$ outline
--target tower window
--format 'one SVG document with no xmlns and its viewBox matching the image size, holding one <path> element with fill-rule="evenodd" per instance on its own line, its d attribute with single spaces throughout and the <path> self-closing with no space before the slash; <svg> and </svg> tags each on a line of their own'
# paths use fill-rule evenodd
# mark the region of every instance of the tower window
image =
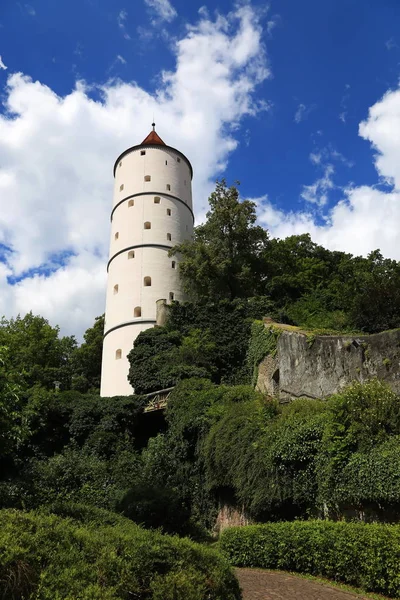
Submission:
<svg viewBox="0 0 400 600">
<path fill-rule="evenodd" d="M 166 184 L 166 188 L 169 192 L 171 189 L 171 185 L 170 184 Z"/>
<path fill-rule="evenodd" d="M 147 287 L 151 286 L 151 277 L 147 276 L 145 277 L 144 278 L 144 286 Z"/>
<path fill-rule="evenodd" d="M 173 240 L 172 239 L 171 233 L 167 233 L 167 240 L 169 241 Z"/>
<path fill-rule="evenodd" d="M 166 166 L 168 164 L 166 159 L 165 164 Z"/>
<path fill-rule="evenodd" d="M 114 295 L 118 294 L 119 287 L 118 284 L 115 284 L 113 289 Z"/>
<path fill-rule="evenodd" d="M 177 157 L 177 162 L 180 163 L 181 161 L 180 157 Z"/>
<path fill-rule="evenodd" d="M 151 181 L 151 177 L 150 175 L 146 175 L 144 178 L 144 181 L 147 182 Z"/>
<path fill-rule="evenodd" d="M 132 199 L 128 201 L 128 207 L 133 207 L 134 205 L 134 200 Z"/>
<path fill-rule="evenodd" d="M 120 190 L 121 192 L 124 188 L 124 184 L 121 184 L 120 186 Z"/>
<path fill-rule="evenodd" d="M 156 204 L 160 204 L 160 197 L 156 196 L 154 198 L 154 203 Z"/>
<path fill-rule="evenodd" d="M 186 186 L 187 185 L 187 181 L 185 179 L 184 181 L 184 185 Z"/>
<path fill-rule="evenodd" d="M 134 310 L 134 317 L 137 318 L 141 317 L 141 307 L 135 307 Z"/>
<path fill-rule="evenodd" d="M 114 238 L 116 241 L 119 237 L 119 232 L 116 232 Z"/>
<path fill-rule="evenodd" d="M 146 151 L 145 150 L 141 150 L 141 154 L 143 157 L 146 153 Z"/>
<path fill-rule="evenodd" d="M 122 358 L 122 351 L 121 349 L 117 349 L 115 355 L 115 359 L 117 360 Z"/>
<path fill-rule="evenodd" d="M 174 300 L 174 294 L 173 292 L 169 292 L 169 300 L 172 301 Z"/>
<path fill-rule="evenodd" d="M 134 250 L 132 250 L 128 252 L 128 259 L 133 259 L 135 257 L 135 253 Z"/>
<path fill-rule="evenodd" d="M 168 216 L 171 216 L 171 209 L 167 208 L 166 211 Z"/>
<path fill-rule="evenodd" d="M 172 261 L 171 266 L 174 270 L 175 269 L 176 263 L 175 261 Z"/>
<path fill-rule="evenodd" d="M 122 165 L 122 160 L 119 164 L 119 167 L 123 166 Z"/>
<path fill-rule="evenodd" d="M 144 225 L 144 229 L 147 230 L 151 229 L 151 222 L 145 222 Z"/>
</svg>

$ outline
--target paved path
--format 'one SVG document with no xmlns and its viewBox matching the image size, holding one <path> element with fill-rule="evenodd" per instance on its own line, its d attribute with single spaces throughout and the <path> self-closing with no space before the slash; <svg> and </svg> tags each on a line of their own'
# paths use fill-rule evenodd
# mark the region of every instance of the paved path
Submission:
<svg viewBox="0 0 400 600">
<path fill-rule="evenodd" d="M 363 596 L 353 594 L 334 587 L 280 572 L 275 572 L 253 569 L 236 569 L 236 573 L 242 589 L 243 596 L 243 600 L 355 600 L 353 599 L 363 600 Z"/>
</svg>

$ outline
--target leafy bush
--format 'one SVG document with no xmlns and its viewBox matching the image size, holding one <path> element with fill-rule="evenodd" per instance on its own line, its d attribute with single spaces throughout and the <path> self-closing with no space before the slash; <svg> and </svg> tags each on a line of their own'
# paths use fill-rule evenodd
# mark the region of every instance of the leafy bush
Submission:
<svg viewBox="0 0 400 600">
<path fill-rule="evenodd" d="M 333 505 L 336 486 L 346 465 L 354 453 L 366 453 L 392 437 L 400 434 L 400 399 L 387 385 L 377 380 L 373 380 L 365 384 L 355 383 L 347 388 L 343 392 L 332 397 L 329 403 L 330 417 L 327 421 L 324 432 L 322 449 L 318 461 L 318 480 L 320 504 Z M 372 472 L 368 475 L 371 486 L 373 478 L 377 477 L 377 473 Z"/>
<path fill-rule="evenodd" d="M 235 566 L 256 567 L 284 570 L 322 576 L 393 597 L 400 595 L 400 573 L 398 568 L 400 557 L 400 527 L 387 525 L 318 521 L 295 521 L 228 529 L 223 532 L 220 543 L 222 551 Z"/>
<path fill-rule="evenodd" d="M 174 538 L 147 531 L 128 523 L 109 525 L 81 523 L 56 516 L 3 510 L 0 514 L 0 596 L 9 600 L 106 600 L 125 599 L 132 596 L 140 600 L 201 600 L 206 597 L 211 600 L 239 600 L 240 595 L 238 584 L 224 559 L 214 551 L 184 539 Z"/>
<path fill-rule="evenodd" d="M 378 508 L 377 512 L 381 512 L 396 505 L 400 506 L 400 436 L 394 436 L 367 452 L 357 452 L 352 454 L 348 462 L 338 475 L 333 492 L 333 500 L 338 504 L 351 504 L 355 506 L 362 506 L 370 502 Z"/>
<path fill-rule="evenodd" d="M 50 504 L 61 500 L 81 503 L 113 510 L 122 499 L 132 485 L 137 479 L 140 472 L 140 458 L 134 451 L 122 451 L 111 460 L 105 460 L 77 449 L 67 448 L 63 452 L 45 460 L 33 462 L 30 474 L 32 481 L 31 496 L 28 500 L 30 506 L 36 507 L 42 504 Z"/>
</svg>

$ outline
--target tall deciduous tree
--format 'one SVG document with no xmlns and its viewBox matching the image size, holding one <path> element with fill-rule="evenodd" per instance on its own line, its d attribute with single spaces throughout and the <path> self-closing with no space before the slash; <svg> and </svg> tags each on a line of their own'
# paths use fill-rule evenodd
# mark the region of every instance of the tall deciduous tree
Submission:
<svg viewBox="0 0 400 600">
<path fill-rule="evenodd" d="M 69 389 L 71 376 L 71 356 L 76 347 L 76 341 L 73 336 L 59 338 L 59 327 L 53 327 L 42 317 L 33 315 L 31 311 L 22 318 L 18 316 L 9 320 L 2 318 L 0 325 L 0 345 L 8 347 L 9 357 L 9 369 L 20 375 L 22 387 L 28 388 L 38 383 L 47 388 L 54 388 L 54 382 L 59 381 L 62 388 Z"/>
<path fill-rule="evenodd" d="M 240 201 L 237 186 L 227 187 L 224 178 L 216 184 L 216 188 L 209 198 L 210 210 L 207 214 L 207 221 L 195 228 L 193 240 L 186 241 L 172 248 L 171 254 L 179 253 L 182 257 L 179 265 L 180 273 L 187 292 L 196 300 L 248 297 L 256 295 L 262 287 L 263 273 L 263 257 L 268 243 L 268 232 L 255 224 L 256 220 L 255 203 L 248 200 Z"/>
<path fill-rule="evenodd" d="M 85 332 L 84 337 L 84 341 L 80 347 L 75 350 L 72 359 L 73 371 L 72 384 L 72 388 L 82 392 L 86 392 L 90 390 L 97 390 L 100 388 L 101 370 L 102 354 L 104 327 L 104 315 L 96 317 L 94 325 Z"/>
</svg>

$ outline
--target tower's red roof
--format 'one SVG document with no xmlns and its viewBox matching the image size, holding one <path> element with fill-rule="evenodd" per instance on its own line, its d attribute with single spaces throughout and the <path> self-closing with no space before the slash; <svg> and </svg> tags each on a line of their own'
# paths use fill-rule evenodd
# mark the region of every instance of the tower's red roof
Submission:
<svg viewBox="0 0 400 600">
<path fill-rule="evenodd" d="M 143 141 L 141 145 L 152 144 L 165 145 L 164 141 L 158 135 L 155 130 L 155 125 L 156 124 L 152 123 L 153 129 L 149 134 Z"/>
</svg>

